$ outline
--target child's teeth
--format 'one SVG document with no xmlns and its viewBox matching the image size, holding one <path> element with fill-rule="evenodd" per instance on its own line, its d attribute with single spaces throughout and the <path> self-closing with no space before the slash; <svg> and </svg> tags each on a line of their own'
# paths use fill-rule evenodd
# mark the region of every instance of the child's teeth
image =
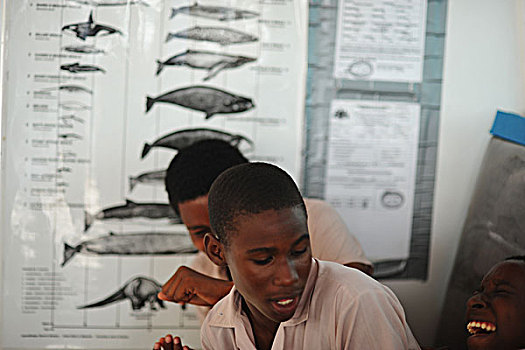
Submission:
<svg viewBox="0 0 525 350">
<path fill-rule="evenodd" d="M 493 332 L 496 330 L 496 326 L 489 322 L 482 322 L 472 321 L 467 324 L 467 329 L 471 334 L 475 334 L 479 332 L 481 330 L 479 329 L 484 330 L 488 332 Z"/>
<path fill-rule="evenodd" d="M 284 299 L 286 300 L 281 300 L 276 302 L 280 305 L 284 305 L 282 306 L 290 304 L 293 300 L 294 299 Z"/>
</svg>

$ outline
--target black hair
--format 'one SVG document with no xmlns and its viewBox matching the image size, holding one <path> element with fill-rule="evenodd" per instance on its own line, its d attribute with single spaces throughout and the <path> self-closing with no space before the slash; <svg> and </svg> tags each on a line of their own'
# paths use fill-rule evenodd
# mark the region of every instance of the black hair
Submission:
<svg viewBox="0 0 525 350">
<path fill-rule="evenodd" d="M 222 140 L 211 139 L 197 142 L 179 151 L 172 160 L 166 172 L 165 185 L 170 204 L 178 215 L 178 203 L 195 199 L 208 193 L 213 182 L 223 171 L 235 165 L 247 163 L 248 161 L 237 148 Z"/>
<path fill-rule="evenodd" d="M 259 213 L 268 210 L 277 210 L 299 206 L 304 211 L 306 219 L 306 208 L 300 192 L 292 177 L 277 166 L 266 163 L 247 163 L 230 168 L 221 174 L 214 182 L 209 192 L 208 205 L 211 228 L 221 242 L 227 246 L 229 232 L 237 232 L 235 225 L 239 216 Z"/>
</svg>

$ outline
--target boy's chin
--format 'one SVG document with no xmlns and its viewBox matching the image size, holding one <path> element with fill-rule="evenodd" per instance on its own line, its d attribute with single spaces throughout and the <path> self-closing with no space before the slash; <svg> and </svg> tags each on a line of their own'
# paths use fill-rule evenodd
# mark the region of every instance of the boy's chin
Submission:
<svg viewBox="0 0 525 350">
<path fill-rule="evenodd" d="M 516 350 L 524 348 L 519 346 L 514 346 L 507 344 L 503 344 L 503 342 L 497 338 L 496 334 L 492 333 L 493 334 L 484 334 L 472 335 L 467 338 L 467 346 L 468 350 Z"/>
</svg>

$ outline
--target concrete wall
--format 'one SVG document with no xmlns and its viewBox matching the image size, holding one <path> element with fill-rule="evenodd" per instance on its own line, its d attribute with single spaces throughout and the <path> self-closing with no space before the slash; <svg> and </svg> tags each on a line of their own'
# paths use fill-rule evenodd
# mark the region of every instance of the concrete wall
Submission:
<svg viewBox="0 0 525 350">
<path fill-rule="evenodd" d="M 432 232 L 429 278 L 427 282 L 394 281 L 386 283 L 394 290 L 404 304 L 410 325 L 419 341 L 424 344 L 432 344 L 438 324 L 450 273 L 453 264 L 458 243 L 482 159 L 490 137 L 489 131 L 497 109 L 523 114 L 525 110 L 524 53 L 523 21 L 525 10 L 524 1 L 462 0 L 449 0 L 448 7 L 442 99 L 442 106 Z"/>
</svg>

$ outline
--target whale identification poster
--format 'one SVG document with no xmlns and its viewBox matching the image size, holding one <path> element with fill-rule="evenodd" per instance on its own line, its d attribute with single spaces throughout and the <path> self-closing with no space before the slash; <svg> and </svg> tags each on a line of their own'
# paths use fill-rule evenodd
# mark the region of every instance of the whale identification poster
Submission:
<svg viewBox="0 0 525 350">
<path fill-rule="evenodd" d="M 179 266 L 190 262 L 195 250 L 181 221 L 169 206 L 163 183 L 165 169 L 177 151 L 196 141 L 209 138 L 224 140 L 239 148 L 250 160 L 271 162 L 287 170 L 298 182 L 300 170 L 306 64 L 307 2 L 286 0 L 206 0 L 192 1 L 146 0 L 34 0 L 8 2 L 6 10 L 6 52 L 4 90 L 1 226 L 3 267 L 2 312 L 2 348 L 150 349 L 155 340 L 169 332 L 182 337 L 186 345 L 199 349 L 199 323 L 194 308 L 161 302 L 156 297 L 160 287 Z"/>
</svg>

